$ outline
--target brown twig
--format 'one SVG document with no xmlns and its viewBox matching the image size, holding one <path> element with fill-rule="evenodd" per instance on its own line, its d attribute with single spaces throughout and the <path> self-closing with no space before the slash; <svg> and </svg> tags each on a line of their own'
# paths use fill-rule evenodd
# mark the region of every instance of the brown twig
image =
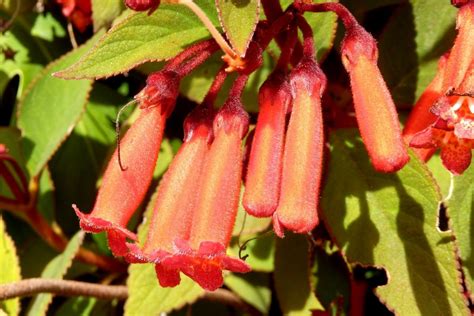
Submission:
<svg viewBox="0 0 474 316">
<path fill-rule="evenodd" d="M 40 293 L 50 293 L 62 296 L 83 296 L 94 297 L 102 299 L 115 299 L 124 300 L 128 298 L 128 291 L 126 286 L 122 285 L 104 285 L 92 283 L 68 280 L 35 278 L 31 278 L 11 283 L 0 285 L 0 301 L 13 298 L 33 296 Z M 261 313 L 253 307 L 245 302 L 239 297 L 231 291 L 223 289 L 219 289 L 213 292 L 207 292 L 200 298 L 213 302 L 218 302 L 242 310 L 246 311 L 253 315 L 260 315 Z"/>
<path fill-rule="evenodd" d="M 50 293 L 65 296 L 83 296 L 94 297 L 102 299 L 118 299 L 122 300 L 127 298 L 128 294 L 126 286 L 119 286 L 105 285 L 67 280 L 53 279 L 31 278 L 8 284 L 0 285 L 0 300 L 3 300 L 18 297 L 33 296 L 40 293 Z"/>
</svg>

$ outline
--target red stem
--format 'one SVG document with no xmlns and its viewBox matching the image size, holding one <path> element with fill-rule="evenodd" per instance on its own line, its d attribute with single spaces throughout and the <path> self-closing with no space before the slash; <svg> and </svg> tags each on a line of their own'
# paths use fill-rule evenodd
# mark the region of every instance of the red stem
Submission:
<svg viewBox="0 0 474 316">
<path fill-rule="evenodd" d="M 25 193 L 28 192 L 28 181 L 26 176 L 23 170 L 19 165 L 16 160 L 11 157 L 6 157 L 5 160 L 10 162 L 11 165 L 18 176 L 19 179 L 23 188 L 22 188 Z M 29 197 L 29 194 L 26 194 L 26 198 L 28 201 Z"/>
<path fill-rule="evenodd" d="M 300 15 L 300 16 L 296 17 L 298 18 L 298 25 L 301 30 L 303 34 L 304 41 L 303 46 L 303 53 L 305 57 L 314 57 L 314 47 L 313 32 L 311 27 L 308 23 L 304 18 L 304 17 Z"/>
<path fill-rule="evenodd" d="M 248 79 L 248 75 L 240 74 L 235 81 L 229 94 L 229 98 L 240 98 L 241 95 L 246 84 Z"/>
<path fill-rule="evenodd" d="M 192 58 L 184 63 L 179 65 L 175 71 L 182 78 L 189 74 L 191 72 L 203 63 L 213 54 L 220 48 L 214 40 L 211 45 L 210 45 L 200 52 L 193 58 Z"/>
<path fill-rule="evenodd" d="M 202 41 L 188 47 L 182 52 L 173 58 L 166 64 L 164 68 L 165 70 L 176 71 L 177 68 L 188 59 L 192 57 L 197 55 L 205 50 L 206 50 L 217 45 L 214 39 L 210 39 L 208 40 Z"/>
<path fill-rule="evenodd" d="M 228 74 L 225 70 L 227 65 L 223 65 L 217 74 L 206 96 L 202 102 L 204 106 L 210 107 L 212 108 L 218 95 L 218 94 L 222 87 Z"/>
<path fill-rule="evenodd" d="M 352 28 L 359 24 L 358 22 L 346 7 L 339 3 L 329 3 L 311 4 L 307 4 L 300 2 L 295 3 L 296 8 L 301 11 L 322 12 L 326 12 L 330 11 L 336 13 L 343 23 L 346 29 L 347 30 Z"/>
<path fill-rule="evenodd" d="M 286 70 L 287 65 L 289 64 L 297 42 L 298 42 L 298 34 L 297 29 L 295 24 L 292 24 L 289 30 L 285 32 L 286 38 L 285 43 L 281 52 L 276 68 L 283 70 Z"/>
</svg>

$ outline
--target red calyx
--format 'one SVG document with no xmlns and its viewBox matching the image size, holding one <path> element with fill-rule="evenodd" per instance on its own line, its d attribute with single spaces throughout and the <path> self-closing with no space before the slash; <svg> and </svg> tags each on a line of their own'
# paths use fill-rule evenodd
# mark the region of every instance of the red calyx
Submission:
<svg viewBox="0 0 474 316">
<path fill-rule="evenodd" d="M 149 14 L 153 13 L 159 6 L 160 4 L 160 0 L 125 0 L 125 5 L 129 8 L 135 11 L 145 11 L 149 10 Z"/>
</svg>

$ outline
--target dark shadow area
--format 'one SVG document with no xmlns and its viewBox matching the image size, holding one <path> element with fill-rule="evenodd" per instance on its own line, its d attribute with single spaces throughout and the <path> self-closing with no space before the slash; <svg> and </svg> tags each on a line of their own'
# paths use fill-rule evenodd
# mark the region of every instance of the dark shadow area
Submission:
<svg viewBox="0 0 474 316">
<path fill-rule="evenodd" d="M 17 93 L 19 87 L 20 79 L 19 75 L 15 75 L 10 79 L 3 92 L 0 99 L 0 126 L 9 126 L 12 120 L 13 113 L 15 106 Z"/>
</svg>

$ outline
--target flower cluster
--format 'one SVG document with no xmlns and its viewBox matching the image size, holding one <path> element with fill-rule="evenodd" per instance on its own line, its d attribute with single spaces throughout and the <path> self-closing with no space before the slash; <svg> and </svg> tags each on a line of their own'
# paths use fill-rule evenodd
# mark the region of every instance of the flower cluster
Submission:
<svg viewBox="0 0 474 316">
<path fill-rule="evenodd" d="M 244 58 L 238 60 L 238 67 L 228 66 L 236 64 L 230 55 L 225 56 L 226 63 L 216 77 L 203 103 L 192 111 L 184 122 L 185 140 L 159 185 L 146 239 L 141 244 L 135 235 L 126 228 L 128 221 L 141 203 L 150 184 L 167 118 L 173 110 L 181 78 L 207 59 L 217 48 L 215 41 L 206 41 L 193 45 L 174 58 L 161 71 L 148 76 L 146 87 L 136 97 L 141 109 L 140 117 L 129 129 L 106 169 L 93 211 L 85 215 L 74 205 L 82 229 L 91 232 L 106 231 L 111 251 L 117 256 L 123 256 L 129 263 L 153 263 L 161 286 L 175 286 L 180 283 L 180 273 L 184 273 L 206 289 L 215 290 L 223 284 L 222 271 L 227 270 L 244 273 L 250 271 L 249 265 L 242 260 L 226 255 L 238 208 L 243 174 L 245 187 L 242 203 L 248 214 L 259 217 L 273 217 L 274 232 L 282 238 L 286 229 L 300 234 L 311 232 L 318 224 L 319 195 L 323 172 L 325 134 L 323 121 L 322 100 L 327 80 L 315 57 L 312 29 L 302 15 L 306 11 L 335 11 L 342 19 L 347 30 L 341 49 L 343 63 L 349 74 L 359 128 L 374 167 L 381 172 L 393 172 L 403 167 L 408 160 L 393 101 L 377 66 L 377 49 L 375 41 L 342 5 L 333 3 L 312 5 L 297 3 L 275 20 L 260 24 Z M 260 112 L 253 136 L 248 138 L 250 153 L 245 165 L 242 143 L 249 130 L 249 118 L 241 101 L 241 95 L 250 74 L 261 66 L 263 49 L 277 36 L 283 39 L 282 51 L 275 70 L 260 88 L 259 95 Z M 238 70 L 238 75 L 223 106 L 216 112 L 214 108 L 214 101 L 223 84 L 229 70 Z M 148 1 L 126 1 L 129 7 L 142 11 L 156 9 L 158 2 Z M 303 44 L 298 41 L 298 29 L 303 33 Z M 295 48 L 298 44 L 302 49 L 298 55 Z"/>
<path fill-rule="evenodd" d="M 453 1 L 453 4 L 459 7 L 457 21 L 458 35 L 451 50 L 440 58 L 437 74 L 418 101 L 409 117 L 403 132 L 406 141 L 416 149 L 421 159 L 428 160 L 437 148 L 441 148 L 441 158 L 445 167 L 454 174 L 461 174 L 470 165 L 472 153 L 471 152 L 474 147 L 474 31 L 474 1 Z"/>
</svg>

